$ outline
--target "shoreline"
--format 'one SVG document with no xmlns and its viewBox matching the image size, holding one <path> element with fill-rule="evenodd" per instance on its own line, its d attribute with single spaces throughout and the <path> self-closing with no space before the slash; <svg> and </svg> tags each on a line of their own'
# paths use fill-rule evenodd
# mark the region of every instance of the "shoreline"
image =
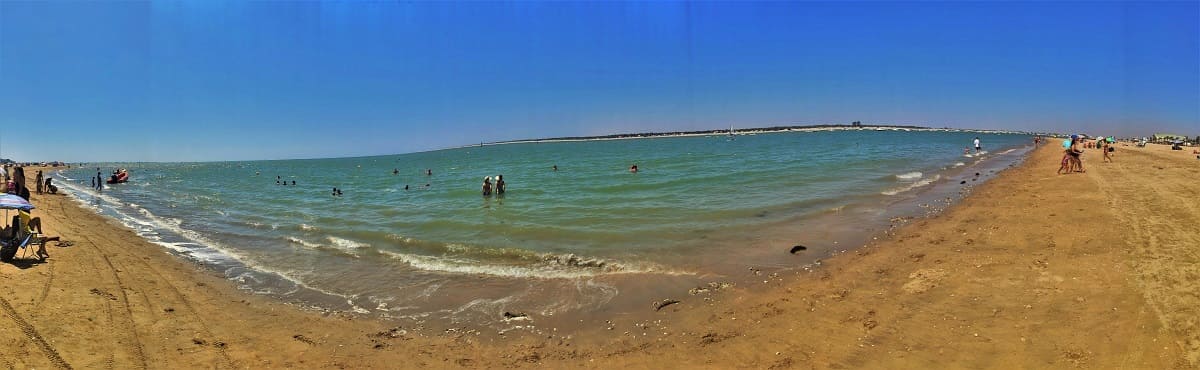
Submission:
<svg viewBox="0 0 1200 370">
<path fill-rule="evenodd" d="M 1191 268 L 1150 261 L 1139 253 L 1163 252 L 1129 247 L 1171 219 L 1145 212 L 1150 224 L 1137 225 L 1118 211 L 1139 206 L 1129 186 L 1183 186 L 1199 165 L 1175 160 L 1151 167 L 1145 165 L 1158 148 L 1120 150 L 1112 167 L 1089 161 L 1087 174 L 1053 176 L 1050 165 L 1057 165 L 1058 151 L 1042 146 L 1023 163 L 1000 174 L 945 211 L 894 230 L 893 236 L 825 260 L 819 268 L 786 276 L 763 276 L 765 289 L 738 287 L 693 295 L 653 313 L 655 320 L 629 320 L 619 317 L 564 335 L 550 327 L 548 336 L 489 340 L 477 332 L 453 330 L 433 332 L 381 321 L 322 315 L 240 291 L 224 277 L 202 271 L 61 195 L 34 196 L 35 216 L 43 217 L 47 233 L 75 243 L 69 247 L 48 246 L 52 257 L 45 263 L 0 264 L 10 327 L 0 337 L 28 356 L 3 358 L 12 367 L 74 366 L 301 367 L 506 367 L 535 365 L 583 367 L 642 366 L 906 367 L 927 366 L 991 367 L 1016 364 L 1032 367 L 1090 366 L 1163 368 L 1196 366 L 1197 328 L 1186 325 L 1187 301 L 1154 277 L 1186 278 Z M 1129 175 L 1134 171 L 1173 172 L 1153 184 L 1126 184 L 1103 177 Z M 1176 238 L 1158 242 L 1159 246 L 1200 239 L 1195 233 L 1179 228 Z M 1067 220 L 1068 209 L 1055 205 L 1064 199 L 1087 202 Z M 1200 217 L 1196 209 L 1178 206 L 1176 217 Z M 1061 235 L 1057 229 L 1078 225 L 1079 234 Z M 1186 248 L 1170 249 L 1189 258 Z M 1170 201 L 1171 194 L 1153 193 Z"/>
<path fill-rule="evenodd" d="M 648 318 L 647 302 L 685 298 L 690 289 L 704 289 L 705 285 L 757 287 L 760 275 L 747 276 L 744 271 L 756 271 L 764 276 L 784 274 L 814 266 L 838 252 L 854 249 L 875 237 L 882 238 L 900 221 L 906 222 L 953 203 L 965 193 L 959 180 L 974 186 L 991 177 L 991 173 L 1021 162 L 1031 145 L 1023 144 L 983 157 L 961 159 L 970 165 L 948 163 L 927 177 L 928 182 L 896 181 L 897 186 L 917 186 L 899 194 L 870 192 L 832 202 L 833 208 L 817 207 L 742 229 L 721 231 L 687 246 L 688 256 L 669 261 L 658 260 L 666 272 L 640 272 L 598 275 L 583 279 L 589 290 L 578 289 L 578 279 L 545 280 L 534 277 L 519 278 L 463 274 L 447 277 L 465 288 L 442 289 L 454 298 L 406 300 L 383 290 L 337 290 L 338 286 L 309 285 L 304 279 L 253 263 L 241 254 L 229 251 L 237 245 L 195 229 L 179 231 L 179 227 L 153 226 L 167 223 L 141 206 L 126 207 L 134 200 L 118 200 L 107 189 L 101 199 L 58 172 L 53 172 L 79 205 L 99 212 L 134 230 L 167 253 L 234 281 L 241 289 L 320 312 L 424 326 L 432 330 L 455 328 L 509 336 L 541 333 L 544 326 L 568 333 L 581 326 L 577 321 L 605 320 L 611 316 Z M 560 299 L 561 306 L 546 306 L 554 297 L 532 291 L 577 294 L 581 297 Z M 506 311 L 526 315 L 527 320 L 507 320 L 500 314 Z M 799 243 L 810 248 L 803 253 L 787 253 L 787 249 Z M 550 310 L 543 307 L 560 307 L 576 303 L 578 307 Z M 581 260 L 603 259 L 593 255 L 580 255 Z M 489 291 L 478 291 L 474 286 L 487 286 Z M 984 176 L 970 176 L 970 172 L 984 172 Z M 381 257 L 385 254 L 370 253 L 366 257 Z M 728 254 L 737 250 L 735 259 Z M 773 214 L 790 213 L 772 210 Z"/>
</svg>

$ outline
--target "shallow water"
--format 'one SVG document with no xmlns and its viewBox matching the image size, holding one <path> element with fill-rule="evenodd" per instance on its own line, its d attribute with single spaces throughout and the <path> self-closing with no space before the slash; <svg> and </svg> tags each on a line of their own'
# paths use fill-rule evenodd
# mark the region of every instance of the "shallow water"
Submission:
<svg viewBox="0 0 1200 370">
<path fill-rule="evenodd" d="M 1013 161 L 1030 140 L 1027 135 L 865 130 L 724 136 L 496 145 L 387 156 L 329 159 L 193 163 L 105 163 L 57 172 L 58 179 L 78 200 L 118 220 L 171 251 L 218 269 L 250 290 L 324 308 L 379 315 L 487 323 L 497 320 L 505 310 L 543 316 L 617 310 L 645 295 L 724 278 L 743 265 L 795 266 L 798 262 L 761 247 L 800 232 L 808 242 L 831 246 L 884 221 L 898 206 L 940 185 L 957 184 L 959 175 L 991 161 Z M 129 168 L 132 181 L 108 186 L 98 195 L 88 187 L 98 165 L 105 174 L 118 167 Z M 501 174 L 508 184 L 505 196 L 480 196 L 482 178 Z M 990 153 L 964 156 L 963 150 L 978 135 Z M 334 187 L 344 190 L 342 196 L 330 195 Z M 639 173 L 627 171 L 635 163 Z"/>
</svg>

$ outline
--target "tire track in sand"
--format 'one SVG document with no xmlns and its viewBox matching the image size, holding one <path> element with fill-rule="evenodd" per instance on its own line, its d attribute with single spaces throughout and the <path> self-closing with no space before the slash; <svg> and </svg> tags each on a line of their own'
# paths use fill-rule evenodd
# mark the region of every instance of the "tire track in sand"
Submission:
<svg viewBox="0 0 1200 370">
<path fill-rule="evenodd" d="M 37 316 L 36 313 L 41 312 L 40 308 L 45 301 L 49 293 L 51 287 L 53 283 L 55 276 L 54 264 L 46 264 L 48 269 L 48 276 L 43 285 L 39 296 L 35 302 L 32 311 L 36 314 L 33 316 Z"/>
<path fill-rule="evenodd" d="M 169 279 L 165 276 L 153 265 L 141 259 L 134 258 L 132 259 L 145 266 L 146 270 L 153 274 L 159 282 L 164 283 L 168 289 L 179 303 L 188 310 L 188 314 L 194 319 L 186 322 L 195 323 L 201 329 L 201 333 L 207 337 L 212 338 L 216 337 L 205 319 L 199 313 L 199 312 L 177 286 L 171 283 L 171 279 Z M 223 361 L 224 365 L 229 368 L 235 368 L 234 363 L 223 346 L 214 345 L 210 346 L 219 356 Z"/>
<path fill-rule="evenodd" d="M 1195 225 L 1200 225 L 1200 203 L 1175 200 L 1200 198 L 1200 191 L 1186 183 L 1174 182 L 1172 178 L 1187 178 L 1186 172 L 1195 169 L 1195 162 L 1180 162 L 1175 158 L 1151 151 L 1125 151 L 1119 162 L 1106 163 L 1096 168 L 1096 175 L 1090 177 L 1096 181 L 1108 198 L 1110 208 L 1129 229 L 1123 236 L 1128 246 L 1135 277 L 1151 307 L 1164 327 L 1180 335 L 1182 340 L 1178 344 L 1184 351 L 1186 360 L 1194 366 L 1200 363 L 1200 318 L 1200 286 L 1194 285 L 1194 276 L 1200 274 L 1200 254 L 1194 248 L 1200 244 L 1200 236 Z"/>
<path fill-rule="evenodd" d="M 0 306 L 8 317 L 9 316 L 24 334 L 38 345 L 48 360 L 60 369 L 71 369 L 72 367 L 61 356 L 54 347 L 45 340 L 36 329 L 21 317 L 6 299 L 0 296 Z"/>
<path fill-rule="evenodd" d="M 193 318 L 189 320 L 181 320 L 185 323 L 195 323 L 199 328 L 199 332 L 206 337 L 211 338 L 215 337 L 211 328 L 191 302 L 175 284 L 171 283 L 172 280 L 163 275 L 155 266 L 136 256 L 126 256 L 122 254 L 114 254 L 114 257 L 120 257 L 124 260 L 131 260 L 145 267 L 143 271 L 148 271 L 153 274 L 156 282 L 165 285 L 181 306 L 188 310 L 187 314 Z M 121 291 L 121 296 L 131 324 L 133 324 L 133 316 L 125 290 L 127 287 L 117 274 L 116 269 L 110 257 L 102 252 L 97 243 L 87 236 L 83 236 L 102 258 L 108 266 Z M 209 348 L 218 356 L 220 363 L 214 363 L 214 368 L 223 365 L 227 368 L 234 368 L 234 362 L 223 346 L 211 345 Z M 147 366 L 145 356 L 142 354 L 144 350 L 138 339 L 135 325 L 131 325 L 133 335 L 137 345 L 137 356 L 142 363 L 144 368 Z M 149 300 L 148 295 L 142 293 L 143 301 L 147 308 L 153 307 Z M 128 252 L 120 249 L 117 253 Z M 110 323 L 112 321 L 110 311 Z"/>
<path fill-rule="evenodd" d="M 112 277 L 117 284 L 121 304 L 124 308 L 128 322 L 126 324 L 128 333 L 132 343 L 131 347 L 134 357 L 138 362 L 139 368 L 144 369 L 148 367 L 146 361 L 143 346 L 136 328 L 136 324 L 126 291 L 126 286 L 120 277 L 119 274 L 109 258 L 97 245 L 89 236 L 82 236 L 102 259 L 108 267 Z M 115 324 L 115 320 L 110 320 L 110 323 Z"/>
</svg>

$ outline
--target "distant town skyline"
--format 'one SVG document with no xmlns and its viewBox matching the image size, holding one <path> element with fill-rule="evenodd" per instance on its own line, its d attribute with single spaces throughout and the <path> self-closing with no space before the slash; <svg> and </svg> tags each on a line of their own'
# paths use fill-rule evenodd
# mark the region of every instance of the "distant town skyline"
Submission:
<svg viewBox="0 0 1200 370">
<path fill-rule="evenodd" d="M 430 2 L 416 3 L 302 2 L 213 3 L 207 2 L 0 2 L 0 157 L 24 161 L 188 161 L 311 158 L 393 154 L 517 139 L 820 124 L 884 124 L 1138 136 L 1167 133 L 1200 136 L 1200 2 L 849 2 L 688 3 Z"/>
</svg>

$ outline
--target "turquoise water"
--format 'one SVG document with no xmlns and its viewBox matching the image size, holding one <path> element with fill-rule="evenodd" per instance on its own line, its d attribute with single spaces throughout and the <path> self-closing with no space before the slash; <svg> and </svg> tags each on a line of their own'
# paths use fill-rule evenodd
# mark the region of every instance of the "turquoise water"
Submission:
<svg viewBox="0 0 1200 370">
<path fill-rule="evenodd" d="M 495 145 L 386 156 L 328 159 L 197 163 L 108 163 L 61 171 L 58 176 L 76 198 L 174 252 L 218 269 L 250 290 L 287 297 L 321 307 L 404 317 L 489 317 L 508 309 L 552 314 L 602 309 L 620 295 L 627 281 L 664 281 L 666 285 L 684 285 L 729 274 L 728 266 L 766 263 L 782 257 L 745 250 L 756 237 L 847 207 L 882 209 L 942 184 L 958 183 L 954 175 L 991 158 L 1001 158 L 1030 143 L 1030 136 L 960 132 L 835 131 L 723 136 Z M 130 170 L 130 183 L 109 185 L 98 195 L 88 187 L 98 165 L 105 174 L 120 166 Z M 508 186 L 505 196 L 481 196 L 482 178 L 502 174 Z M 988 153 L 964 157 L 963 151 L 979 135 Z M 339 198 L 330 194 L 334 186 L 345 192 Z M 276 185 L 277 177 L 297 185 Z M 872 217 L 886 217 L 880 212 L 865 212 Z M 639 173 L 627 171 L 636 163 Z"/>
</svg>

